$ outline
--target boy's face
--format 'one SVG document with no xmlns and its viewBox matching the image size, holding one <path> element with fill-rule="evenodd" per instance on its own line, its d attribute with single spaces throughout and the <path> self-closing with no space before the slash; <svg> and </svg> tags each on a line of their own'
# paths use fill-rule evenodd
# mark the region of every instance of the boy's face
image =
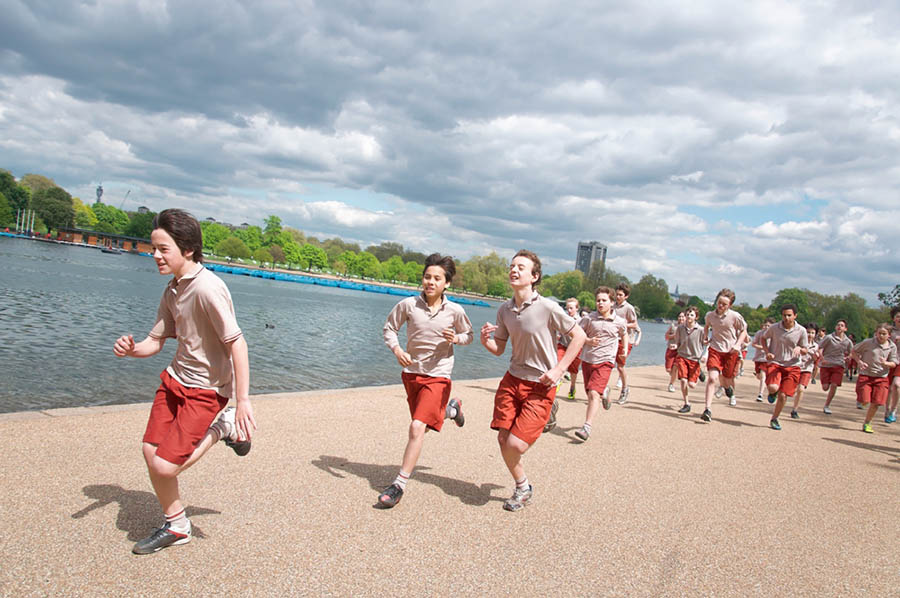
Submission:
<svg viewBox="0 0 900 598">
<path fill-rule="evenodd" d="M 839 321 L 835 326 L 835 333 L 839 336 L 845 333 L 846 333 L 847 328 L 846 324 L 842 321 Z"/>
<path fill-rule="evenodd" d="M 894 326 L 900 328 L 900 312 L 898 312 L 898 313 L 894 315 L 892 319 Z"/>
<path fill-rule="evenodd" d="M 686 320 L 686 317 L 685 313 L 679 313 L 677 319 L 677 323 L 680 324 L 684 324 Z"/>
<path fill-rule="evenodd" d="M 817 331 L 813 328 L 807 328 L 807 332 L 808 340 L 809 341 L 811 342 L 815 340 L 815 335 L 816 337 Z"/>
<path fill-rule="evenodd" d="M 612 301 L 608 293 L 597 293 L 595 297 L 597 309 L 598 313 L 605 316 L 608 314 L 611 309 L 612 305 Z"/>
<path fill-rule="evenodd" d="M 620 305 L 624 303 L 627 299 L 627 295 L 624 290 L 619 289 L 615 291 L 615 297 L 616 303 Z"/>
<path fill-rule="evenodd" d="M 727 296 L 721 295 L 717 298 L 716 305 L 716 311 L 719 315 L 723 315 L 731 306 L 731 301 Z"/>
<path fill-rule="evenodd" d="M 566 311 L 571 317 L 575 317 L 578 312 L 578 304 L 574 302 L 566 302 Z"/>
<path fill-rule="evenodd" d="M 533 272 L 533 261 L 524 256 L 517 256 L 512 260 L 509 270 L 509 282 L 512 288 L 516 289 L 520 288 L 531 287 L 538 277 Z"/>
<path fill-rule="evenodd" d="M 429 299 L 434 299 L 440 297 L 448 286 L 444 269 L 440 266 L 436 265 L 432 265 L 425 269 L 422 282 L 425 295 Z"/>
<path fill-rule="evenodd" d="M 180 275 L 190 259 L 194 251 L 182 252 L 168 232 L 158 227 L 151 232 L 151 242 L 153 249 L 153 257 L 157 265 L 160 274 L 167 275 Z"/>
<path fill-rule="evenodd" d="M 890 335 L 889 331 L 885 328 L 881 328 L 876 331 L 875 335 L 875 339 L 877 340 L 879 344 L 884 344 L 888 342 Z"/>
<path fill-rule="evenodd" d="M 684 316 L 686 325 L 689 327 L 693 327 L 696 322 L 696 313 L 693 310 L 686 312 Z"/>
<path fill-rule="evenodd" d="M 783 309 L 782 312 L 782 323 L 785 328 L 792 328 L 796 319 L 796 313 L 791 309 Z"/>
</svg>

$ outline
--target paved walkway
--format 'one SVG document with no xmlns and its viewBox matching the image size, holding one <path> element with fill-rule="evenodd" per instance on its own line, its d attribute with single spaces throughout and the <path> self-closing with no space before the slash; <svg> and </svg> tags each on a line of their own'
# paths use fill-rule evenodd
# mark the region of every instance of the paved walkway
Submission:
<svg viewBox="0 0 900 598">
<path fill-rule="evenodd" d="M 841 388 L 832 417 L 823 415 L 820 389 L 810 391 L 798 422 L 784 416 L 781 433 L 768 429 L 770 405 L 755 402 L 755 380 L 748 375 L 739 380 L 737 408 L 717 400 L 711 425 L 676 413 L 681 399 L 667 392 L 661 367 L 635 368 L 630 402 L 599 414 L 591 440 L 581 445 L 572 436 L 584 417 L 584 390 L 579 388 L 577 402 L 562 401 L 557 429 L 541 438 L 524 459 L 535 490 L 534 504 L 516 514 L 500 509 L 512 485 L 488 426 L 497 379 L 457 382 L 453 393 L 463 399 L 467 423 L 427 437 L 423 454 L 401 503 L 393 510 L 374 509 L 377 492 L 394 478 L 405 440 L 408 415 L 400 386 L 275 395 L 254 398 L 260 428 L 250 455 L 242 459 L 220 444 L 182 478 L 182 491 L 197 534 L 192 543 L 148 556 L 131 555 L 131 545 L 159 523 L 160 514 L 138 450 L 148 405 L 0 415 L 0 476 L 2 480 L 0 596 L 104 596 L 223 595 L 228 596 L 381 595 L 824 596 L 899 596 L 900 588 L 900 423 L 889 426 L 877 419 L 873 436 L 860 432 L 862 412 L 855 409 L 851 385 Z"/>
</svg>

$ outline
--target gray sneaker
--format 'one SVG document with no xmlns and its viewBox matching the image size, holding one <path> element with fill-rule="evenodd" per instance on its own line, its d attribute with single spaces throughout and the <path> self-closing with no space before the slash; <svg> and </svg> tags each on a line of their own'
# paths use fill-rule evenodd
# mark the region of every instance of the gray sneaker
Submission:
<svg viewBox="0 0 900 598">
<path fill-rule="evenodd" d="M 235 419 L 236 411 L 234 407 L 227 407 L 222 412 L 217 420 L 211 427 L 218 430 L 221 440 L 225 442 L 226 446 L 232 448 L 238 456 L 245 456 L 251 451 L 251 442 L 249 439 L 243 441 L 239 440 Z"/>
<path fill-rule="evenodd" d="M 609 410 L 611 405 L 609 398 L 609 388 L 607 387 L 604 391 L 601 398 L 603 407 L 605 410 Z"/>
<path fill-rule="evenodd" d="M 626 403 L 628 399 L 629 393 L 629 387 L 624 387 L 621 391 L 617 404 L 622 405 Z"/>
<path fill-rule="evenodd" d="M 447 418 L 452 419 L 458 427 L 463 427 L 465 422 L 465 418 L 463 414 L 461 405 L 461 401 L 455 398 L 451 398 L 447 405 L 446 414 Z M 451 408 L 456 409 L 456 416 L 452 418 L 449 417 L 449 415 Z"/>
<path fill-rule="evenodd" d="M 590 436 L 590 431 L 583 427 L 580 429 L 575 431 L 575 436 L 582 441 L 586 441 Z"/>
<path fill-rule="evenodd" d="M 559 406 L 558 400 L 554 400 L 551 409 L 550 417 L 549 418 L 543 429 L 543 433 L 549 432 L 556 427 L 557 423 L 557 417 L 556 417 Z"/>
<path fill-rule="evenodd" d="M 526 490 L 520 490 L 516 488 L 511 498 L 506 500 L 503 505 L 504 510 L 515 512 L 523 508 L 532 501 L 533 493 L 533 486 L 530 484 Z"/>
<path fill-rule="evenodd" d="M 832 413 L 832 411 L 829 406 L 825 406 L 823 409 L 823 413 L 829 415 L 833 414 Z"/>
<path fill-rule="evenodd" d="M 169 546 L 174 546 L 188 543 L 191 539 L 191 529 L 186 534 L 170 531 L 170 523 L 166 522 L 163 527 L 157 529 L 149 536 L 137 542 L 134 546 L 132 552 L 135 554 L 151 554 Z"/>
</svg>

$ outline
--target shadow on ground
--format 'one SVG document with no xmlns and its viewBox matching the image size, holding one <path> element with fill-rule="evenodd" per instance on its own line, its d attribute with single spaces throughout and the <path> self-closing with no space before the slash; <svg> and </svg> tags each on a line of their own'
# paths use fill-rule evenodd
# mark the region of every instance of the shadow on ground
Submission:
<svg viewBox="0 0 900 598">
<path fill-rule="evenodd" d="M 493 490 L 502 488 L 502 486 L 490 483 L 480 485 L 430 473 L 427 467 L 417 466 L 411 478 L 412 483 L 430 484 L 436 486 L 449 496 L 457 498 L 466 505 L 482 506 L 492 501 L 502 501 L 506 499 L 490 495 Z M 390 484 L 396 475 L 398 469 L 397 465 L 381 465 L 353 462 L 341 457 L 323 455 L 310 462 L 316 467 L 336 477 L 341 478 L 348 474 L 367 480 L 374 491 L 380 491 Z"/>
<path fill-rule="evenodd" d="M 116 525 L 118 529 L 127 533 L 127 539 L 135 542 L 149 535 L 161 522 L 162 518 L 159 503 L 153 493 L 145 491 L 126 490 L 117 484 L 87 485 L 82 490 L 86 497 L 95 501 L 72 515 L 72 519 L 81 519 L 93 511 L 115 503 L 119 509 L 116 520 Z M 184 509 L 189 519 L 200 515 L 221 514 L 217 510 L 189 506 Z M 205 535 L 192 519 L 192 534 L 194 538 L 205 538 Z"/>
</svg>

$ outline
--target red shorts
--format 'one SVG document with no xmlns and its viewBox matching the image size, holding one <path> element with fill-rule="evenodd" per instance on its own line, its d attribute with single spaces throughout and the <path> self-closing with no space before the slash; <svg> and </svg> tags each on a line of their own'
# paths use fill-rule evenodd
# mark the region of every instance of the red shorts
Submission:
<svg viewBox="0 0 900 598">
<path fill-rule="evenodd" d="M 581 362 L 580 358 L 576 357 L 570 364 L 567 371 L 571 374 L 577 374 L 580 366 Z M 558 361 L 561 361 L 567 349 L 567 348 L 561 345 L 557 344 L 557 353 Z"/>
<path fill-rule="evenodd" d="M 766 378 L 766 385 L 778 385 L 778 391 L 789 397 L 793 397 L 795 393 L 801 377 L 801 372 L 800 368 L 796 366 L 790 367 L 784 367 L 774 363 L 769 366 Z"/>
<path fill-rule="evenodd" d="M 758 374 L 761 373 L 766 374 L 768 370 L 769 366 L 769 362 L 759 361 L 754 361 L 754 374 Z"/>
<path fill-rule="evenodd" d="M 586 391 L 593 391 L 602 394 L 606 388 L 614 364 L 608 362 L 597 364 L 593 364 L 586 362 L 582 362 L 582 368 L 585 387 Z"/>
<path fill-rule="evenodd" d="M 698 381 L 700 372 L 700 362 L 678 356 L 676 359 L 676 366 L 678 369 L 678 380 L 687 380 L 688 382 L 695 383 Z"/>
<path fill-rule="evenodd" d="M 228 403 L 228 399 L 211 390 L 185 387 L 164 370 L 160 375 L 161 383 L 156 393 L 142 442 L 157 445 L 156 455 L 177 466 L 186 462 L 205 435 L 217 415 Z"/>
<path fill-rule="evenodd" d="M 436 431 L 440 431 L 444 421 L 446 408 L 450 398 L 451 382 L 449 378 L 427 376 L 413 373 L 403 372 L 401 377 L 407 393 L 407 399 L 412 419 L 423 422 L 427 427 Z"/>
<path fill-rule="evenodd" d="M 617 351 L 616 358 L 616 362 L 617 366 L 625 366 L 627 358 L 634 346 L 629 342 L 628 349 L 623 356 L 622 351 L 623 347 L 623 343 L 620 339 Z"/>
<path fill-rule="evenodd" d="M 677 349 L 672 349 L 670 348 L 666 350 L 665 357 L 665 368 L 668 372 L 675 364 L 675 360 L 677 356 Z"/>
<path fill-rule="evenodd" d="M 812 377 L 812 371 L 802 371 L 799 380 L 799 384 L 805 388 L 808 387 Z"/>
<path fill-rule="evenodd" d="M 716 370 L 720 371 L 721 375 L 726 378 L 733 378 L 737 376 L 740 359 L 740 353 L 735 351 L 725 353 L 717 351 L 709 347 L 708 353 L 707 366 L 707 371 Z"/>
<path fill-rule="evenodd" d="M 896 377 L 900 377 L 900 364 L 896 365 L 889 374 L 888 377 L 891 380 Z"/>
<path fill-rule="evenodd" d="M 493 417 L 490 427 L 496 430 L 506 430 L 528 444 L 533 444 L 540 436 L 549 418 L 556 391 L 556 386 L 546 386 L 538 382 L 533 382 L 520 379 L 507 372 L 501 381 L 495 395 Z"/>
<path fill-rule="evenodd" d="M 844 366 L 822 366 L 820 369 L 820 381 L 823 387 L 827 385 L 841 386 L 844 373 Z"/>
<path fill-rule="evenodd" d="M 860 403 L 866 404 L 870 403 L 881 406 L 886 404 L 889 392 L 890 384 L 888 377 L 873 377 L 859 374 L 856 385 L 857 399 Z"/>
</svg>

